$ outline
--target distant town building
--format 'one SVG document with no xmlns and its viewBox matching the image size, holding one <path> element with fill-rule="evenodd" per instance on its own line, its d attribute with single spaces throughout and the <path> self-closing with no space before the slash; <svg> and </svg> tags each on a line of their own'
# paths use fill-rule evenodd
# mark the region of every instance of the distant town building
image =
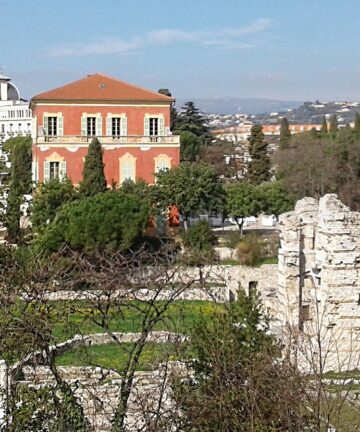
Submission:
<svg viewBox="0 0 360 432">
<path fill-rule="evenodd" d="M 3 144 L 7 139 L 19 136 L 31 136 L 32 128 L 32 115 L 28 102 L 20 97 L 20 93 L 17 87 L 12 83 L 10 78 L 5 76 L 0 71 L 0 144 Z"/>
<path fill-rule="evenodd" d="M 84 162 L 90 141 L 96 136 L 101 143 L 104 153 L 105 174 L 108 185 L 121 184 L 128 179 L 142 179 L 149 183 L 155 183 L 154 175 L 157 171 L 178 165 L 180 158 L 180 138 L 170 132 L 170 108 L 174 100 L 173 98 L 141 88 L 102 74 L 97 73 L 58 88 L 34 96 L 31 101 L 34 119 L 33 154 L 33 180 L 42 182 L 54 178 L 63 178 L 66 174 L 76 186 L 81 181 Z"/>
</svg>

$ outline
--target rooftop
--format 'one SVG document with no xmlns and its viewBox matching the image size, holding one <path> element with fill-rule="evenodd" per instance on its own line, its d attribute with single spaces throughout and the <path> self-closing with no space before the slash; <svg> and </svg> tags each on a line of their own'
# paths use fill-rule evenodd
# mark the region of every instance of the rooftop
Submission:
<svg viewBox="0 0 360 432">
<path fill-rule="evenodd" d="M 134 101 L 157 102 L 166 102 L 170 103 L 175 100 L 170 97 L 151 91 L 100 73 L 96 73 L 52 90 L 38 94 L 32 98 L 32 102 L 45 101 L 66 101 L 70 100 L 87 101 Z"/>
</svg>

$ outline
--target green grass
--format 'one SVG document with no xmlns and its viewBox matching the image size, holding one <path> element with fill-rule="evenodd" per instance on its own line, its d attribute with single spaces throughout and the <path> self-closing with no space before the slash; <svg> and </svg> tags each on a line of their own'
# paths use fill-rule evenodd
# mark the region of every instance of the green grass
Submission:
<svg viewBox="0 0 360 432">
<path fill-rule="evenodd" d="M 118 344 L 114 343 L 109 343 L 104 345 L 92 346 L 80 349 L 71 350 L 56 358 L 57 365 L 62 366 L 77 366 L 94 365 L 116 370 L 120 371 L 124 369 L 129 358 L 129 353 L 135 344 L 129 343 Z M 166 359 L 173 360 L 178 358 L 177 348 L 176 345 L 168 343 L 147 343 L 141 355 L 137 370 L 147 371 L 156 369 L 161 361 L 165 361 Z"/>
<path fill-rule="evenodd" d="M 261 265 L 268 264 L 277 264 L 278 262 L 278 257 L 267 257 L 265 258 L 261 258 L 257 261 L 255 265 L 256 267 L 260 267 Z"/>
<path fill-rule="evenodd" d="M 360 379 L 360 370 L 350 370 L 352 371 L 347 371 L 337 372 L 331 371 L 327 372 L 324 374 L 324 378 L 329 379 L 339 379 L 337 380 L 346 379 L 352 379 L 350 378 L 356 379 Z"/>
<path fill-rule="evenodd" d="M 55 309 L 55 313 L 59 315 L 61 319 L 56 322 L 53 329 L 53 335 L 56 341 L 62 341 L 70 338 L 77 334 L 82 334 L 101 333 L 105 331 L 102 326 L 95 323 L 96 320 L 101 321 L 101 313 L 82 302 L 54 303 Z M 164 315 L 164 319 L 155 325 L 154 330 L 164 330 L 183 333 L 187 333 L 193 326 L 196 320 L 201 316 L 210 318 L 215 310 L 223 309 L 223 306 L 212 302 L 204 301 L 177 301 L 170 305 L 167 311 Z M 148 304 L 136 301 L 134 301 L 121 308 L 111 308 L 108 314 L 108 324 L 109 330 L 116 332 L 137 332 L 141 330 L 141 324 Z M 160 306 L 164 303 L 160 301 L 155 303 L 155 308 Z"/>
</svg>

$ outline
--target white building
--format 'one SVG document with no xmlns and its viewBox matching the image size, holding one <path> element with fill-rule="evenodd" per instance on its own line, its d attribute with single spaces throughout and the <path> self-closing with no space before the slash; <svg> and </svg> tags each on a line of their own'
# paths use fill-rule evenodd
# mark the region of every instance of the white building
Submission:
<svg viewBox="0 0 360 432">
<path fill-rule="evenodd" d="M 20 97 L 20 93 L 17 87 L 11 82 L 9 77 L 4 76 L 0 71 L 0 147 L 7 139 L 19 136 L 31 136 L 32 122 L 32 116 L 31 111 L 29 108 L 29 103 Z"/>
</svg>

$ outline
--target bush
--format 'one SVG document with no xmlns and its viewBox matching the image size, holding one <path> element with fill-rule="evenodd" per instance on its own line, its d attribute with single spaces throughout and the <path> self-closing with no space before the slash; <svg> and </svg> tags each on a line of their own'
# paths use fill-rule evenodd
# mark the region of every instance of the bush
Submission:
<svg viewBox="0 0 360 432">
<path fill-rule="evenodd" d="M 182 237 L 184 246 L 187 252 L 186 257 L 192 264 L 199 265 L 209 263 L 215 260 L 216 256 L 214 246 L 217 242 L 216 237 L 207 221 L 200 221 L 192 226 L 184 233 Z"/>
<path fill-rule="evenodd" d="M 263 254 L 263 245 L 261 239 L 257 235 L 251 234 L 247 234 L 238 244 L 236 248 L 236 254 L 240 264 L 250 266 L 254 266 L 262 258 Z"/>
<path fill-rule="evenodd" d="M 46 229 L 44 233 L 38 240 L 38 244 L 43 251 L 50 252 L 55 252 L 64 244 L 75 250 L 83 252 L 92 252 L 104 250 L 125 250 L 131 247 L 137 237 L 141 236 L 149 221 L 151 215 L 149 206 L 137 196 L 125 193 L 120 190 L 97 194 L 92 197 L 87 197 L 65 205 L 60 210 L 54 220 Z"/>
<path fill-rule="evenodd" d="M 243 237 L 239 231 L 231 231 L 227 233 L 226 233 L 224 237 L 224 242 L 225 246 L 231 249 L 235 249 L 238 244 Z"/>
</svg>

